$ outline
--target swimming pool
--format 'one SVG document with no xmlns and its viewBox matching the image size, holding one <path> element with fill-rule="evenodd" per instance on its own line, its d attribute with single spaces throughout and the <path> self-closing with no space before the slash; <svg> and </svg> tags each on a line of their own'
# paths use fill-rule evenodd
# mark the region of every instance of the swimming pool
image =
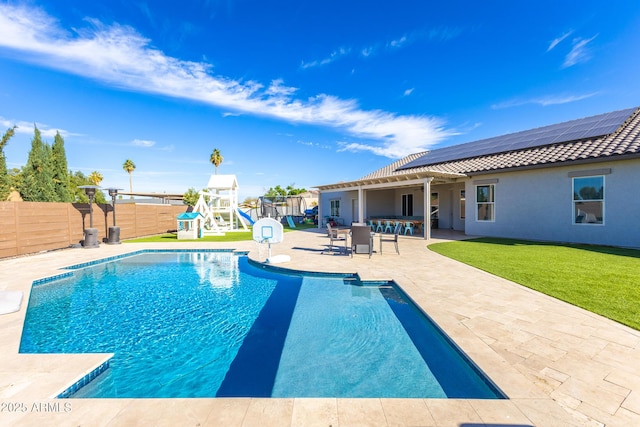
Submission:
<svg viewBox="0 0 640 427">
<path fill-rule="evenodd" d="M 134 255 L 71 267 L 72 272 L 50 279 L 34 282 L 27 311 L 20 348 L 20 353 L 114 353 L 107 368 L 86 386 L 60 396 L 96 398 L 101 397 L 301 397 L 504 398 L 503 394 L 461 352 L 407 297 L 393 282 L 363 282 L 353 275 L 304 273 L 288 274 L 251 262 L 246 255 L 225 251 L 140 251 Z"/>
</svg>

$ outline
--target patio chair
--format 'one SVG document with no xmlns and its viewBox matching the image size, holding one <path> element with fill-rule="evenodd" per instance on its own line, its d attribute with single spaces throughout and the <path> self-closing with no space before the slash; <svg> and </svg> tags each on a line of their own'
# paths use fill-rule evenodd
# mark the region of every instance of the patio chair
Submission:
<svg viewBox="0 0 640 427">
<path fill-rule="evenodd" d="M 370 226 L 372 232 L 375 232 L 376 228 L 375 224 L 374 224 L 373 220 L 369 220 L 367 221 L 369 226 Z"/>
<path fill-rule="evenodd" d="M 404 234 L 410 233 L 412 236 L 414 233 L 414 226 L 413 222 L 406 222 L 404 228 Z"/>
<path fill-rule="evenodd" d="M 382 247 L 383 242 L 393 242 L 395 246 L 396 253 L 399 254 L 398 238 L 401 230 L 402 228 L 402 224 L 400 223 L 395 226 L 393 237 L 391 236 L 386 237 L 383 235 L 380 236 L 380 252 L 382 255 Z"/>
<path fill-rule="evenodd" d="M 336 229 L 333 228 L 330 223 L 327 223 L 327 230 L 328 236 L 330 240 L 329 247 L 329 251 L 333 253 L 333 249 L 334 243 L 339 241 L 344 240 L 345 246 L 345 253 L 346 255 L 347 243 L 347 239 L 345 234 L 339 234 Z M 342 251 L 341 249 L 338 250 Z"/>
<path fill-rule="evenodd" d="M 356 226 L 353 226 L 351 230 L 351 257 L 355 253 L 368 253 L 370 258 L 372 254 L 373 248 L 373 239 L 370 227 L 366 225 L 360 225 Z"/>
<path fill-rule="evenodd" d="M 387 220 L 386 222 L 385 220 L 385 225 L 384 232 L 387 233 L 387 232 L 392 233 L 394 228 L 393 227 L 393 221 Z"/>
<path fill-rule="evenodd" d="M 384 228 L 382 220 L 377 220 L 377 224 L 376 227 L 375 232 L 383 232 Z"/>
</svg>

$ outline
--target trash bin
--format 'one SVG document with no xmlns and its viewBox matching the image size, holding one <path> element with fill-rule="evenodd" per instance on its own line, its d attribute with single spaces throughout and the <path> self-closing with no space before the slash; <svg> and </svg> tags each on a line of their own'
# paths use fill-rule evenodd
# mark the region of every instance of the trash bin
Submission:
<svg viewBox="0 0 640 427">
<path fill-rule="evenodd" d="M 86 228 L 84 231 L 84 236 L 83 247 L 86 248 L 97 248 L 98 246 L 98 229 L 94 228 Z"/>
<path fill-rule="evenodd" d="M 108 237 L 107 244 L 120 244 L 120 227 L 116 226 L 110 226 L 108 230 Z"/>
</svg>

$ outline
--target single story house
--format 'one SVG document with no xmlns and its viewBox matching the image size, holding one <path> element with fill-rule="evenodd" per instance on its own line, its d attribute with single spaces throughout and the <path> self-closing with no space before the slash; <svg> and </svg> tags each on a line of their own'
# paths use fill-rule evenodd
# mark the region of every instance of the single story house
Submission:
<svg viewBox="0 0 640 427">
<path fill-rule="evenodd" d="M 357 180 L 319 186 L 319 218 L 338 218 L 346 224 L 375 218 L 424 219 L 424 225 L 462 231 L 468 235 L 593 244 L 640 248 L 640 108 L 630 108 L 534 129 L 409 155 Z M 422 232 L 426 239 L 430 238 L 432 227 L 424 226 Z"/>
</svg>

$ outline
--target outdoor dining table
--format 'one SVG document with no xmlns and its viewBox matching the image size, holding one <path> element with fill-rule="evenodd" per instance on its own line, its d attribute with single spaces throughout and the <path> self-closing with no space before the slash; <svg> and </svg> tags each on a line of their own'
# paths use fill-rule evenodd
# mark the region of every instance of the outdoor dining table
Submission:
<svg viewBox="0 0 640 427">
<path fill-rule="evenodd" d="M 336 235 L 336 239 L 339 235 L 344 235 L 345 247 L 345 253 L 347 253 L 348 244 L 347 239 L 348 241 L 347 237 L 350 236 L 351 230 L 349 227 L 344 227 L 340 228 L 332 228 Z"/>
<path fill-rule="evenodd" d="M 403 228 L 407 223 L 411 223 L 422 231 L 424 228 L 424 220 L 404 219 L 393 219 L 378 218 L 370 220 L 374 222 L 373 223 L 374 227 L 377 227 L 377 222 L 381 220 L 383 227 L 385 226 L 386 222 L 390 222 L 390 223 L 394 224 L 397 222 L 399 222 L 403 224 Z"/>
</svg>

